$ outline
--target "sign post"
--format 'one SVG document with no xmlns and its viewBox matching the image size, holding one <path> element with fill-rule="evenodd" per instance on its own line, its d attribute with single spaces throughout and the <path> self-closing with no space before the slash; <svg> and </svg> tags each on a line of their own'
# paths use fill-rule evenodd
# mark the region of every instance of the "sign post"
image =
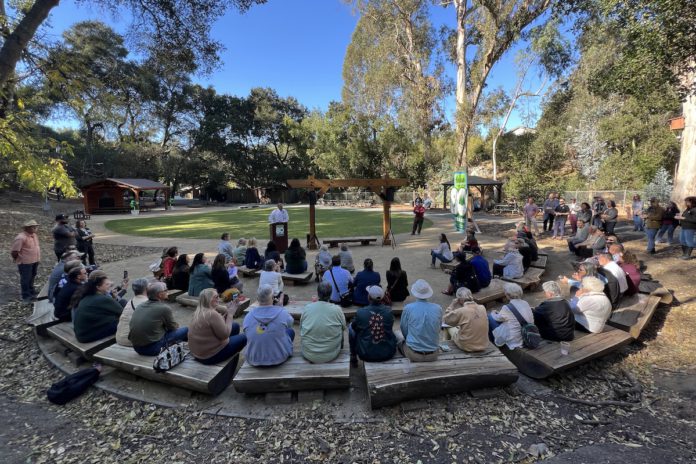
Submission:
<svg viewBox="0 0 696 464">
<path fill-rule="evenodd" d="M 458 171 L 454 173 L 454 184 L 451 193 L 451 208 L 454 216 L 455 228 L 458 232 L 466 232 L 467 227 L 468 197 L 468 180 L 466 171 Z"/>
</svg>

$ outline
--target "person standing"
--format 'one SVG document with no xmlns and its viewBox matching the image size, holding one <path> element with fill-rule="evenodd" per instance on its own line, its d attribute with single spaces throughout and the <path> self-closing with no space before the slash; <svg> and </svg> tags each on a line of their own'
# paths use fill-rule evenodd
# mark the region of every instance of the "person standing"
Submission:
<svg viewBox="0 0 696 464">
<path fill-rule="evenodd" d="M 675 228 L 679 225 L 679 221 L 675 217 L 681 212 L 675 202 L 670 201 L 663 216 L 661 226 L 656 238 L 657 243 L 666 243 L 673 244 L 673 236 Z M 667 236 L 667 240 L 663 238 L 666 232 Z"/>
<path fill-rule="evenodd" d="M 37 272 L 40 259 L 40 248 L 37 234 L 36 233 L 39 225 L 35 220 L 31 220 L 24 223 L 22 227 L 23 229 L 15 238 L 11 247 L 11 256 L 13 260 L 17 265 L 20 278 L 21 300 L 25 303 L 30 303 L 36 299 L 37 294 L 34 288 L 34 282 Z"/>
<path fill-rule="evenodd" d="M 544 201 L 543 208 L 544 215 L 543 218 L 543 232 L 550 231 L 552 230 L 555 217 L 555 209 L 559 202 L 555 198 L 554 193 L 550 193 L 547 200 Z"/>
<path fill-rule="evenodd" d="M 577 215 L 581 208 L 580 204 L 578 204 L 576 198 L 572 198 L 570 203 L 568 205 L 570 212 L 568 217 L 571 227 L 571 235 L 575 235 L 577 231 L 577 222 L 578 218 Z"/>
<path fill-rule="evenodd" d="M 608 207 L 602 214 L 603 229 L 607 235 L 613 234 L 618 218 L 618 211 L 616 207 L 616 204 L 613 200 L 609 200 Z"/>
<path fill-rule="evenodd" d="M 685 199 L 685 207 L 683 212 L 675 217 L 675 219 L 679 220 L 682 228 L 680 235 L 680 240 L 683 254 L 680 259 L 687 260 L 691 259 L 691 254 L 696 244 L 695 232 L 696 230 L 696 196 L 690 196 Z"/>
<path fill-rule="evenodd" d="M 413 209 L 414 217 L 413 226 L 411 235 L 415 235 L 416 233 L 421 234 L 422 225 L 423 225 L 426 208 L 424 207 L 422 202 L 417 200 Z"/>
<path fill-rule="evenodd" d="M 93 242 L 94 236 L 84 220 L 78 220 L 76 223 L 77 234 L 76 238 L 77 242 L 77 249 L 84 254 L 82 260 L 85 265 L 87 264 L 87 258 L 90 265 L 94 266 L 95 264 Z"/>
<path fill-rule="evenodd" d="M 651 254 L 655 254 L 655 239 L 660 228 L 665 209 L 661 207 L 657 198 L 653 196 L 650 200 L 650 205 L 647 210 L 643 215 L 645 222 L 646 234 L 648 242 L 646 251 Z"/>
<path fill-rule="evenodd" d="M 526 227 L 531 231 L 533 226 L 534 232 L 539 237 L 539 232 L 536 217 L 539 207 L 534 203 L 534 198 L 530 196 L 527 201 L 523 209 Z"/>
<path fill-rule="evenodd" d="M 640 195 L 634 195 L 633 198 L 631 208 L 633 218 L 634 226 L 634 231 L 644 231 L 644 225 L 642 216 L 643 212 L 643 202 L 640 197 Z"/>
<path fill-rule="evenodd" d="M 277 209 L 275 209 L 269 214 L 268 221 L 270 224 L 281 223 L 285 223 L 289 222 L 289 215 L 287 211 L 283 207 L 283 203 L 277 203 Z"/>
<path fill-rule="evenodd" d="M 597 196 L 592 206 L 593 213 L 592 224 L 596 226 L 597 228 L 602 229 L 603 225 L 602 218 L 603 213 L 607 208 L 605 201 L 602 197 Z"/>
<path fill-rule="evenodd" d="M 69 218 L 64 214 L 58 214 L 55 218 L 56 223 L 52 230 L 54 241 L 54 251 L 59 262 L 63 253 L 70 247 L 76 247 L 77 241 L 76 239 L 77 233 L 69 224 Z"/>
<path fill-rule="evenodd" d="M 561 197 L 558 204 L 554 210 L 554 217 L 553 232 L 552 239 L 556 239 L 563 240 L 565 233 L 565 226 L 567 218 L 570 212 L 570 208 L 565 204 L 565 200 Z"/>
</svg>

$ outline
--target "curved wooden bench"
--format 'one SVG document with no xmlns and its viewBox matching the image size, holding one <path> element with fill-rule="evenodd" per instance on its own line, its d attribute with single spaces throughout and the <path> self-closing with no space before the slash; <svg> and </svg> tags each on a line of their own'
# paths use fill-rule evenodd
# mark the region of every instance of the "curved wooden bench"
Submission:
<svg viewBox="0 0 696 464">
<path fill-rule="evenodd" d="M 491 343 L 486 351 L 478 353 L 468 353 L 461 351 L 454 343 L 448 342 L 452 351 L 440 353 L 437 361 L 417 363 L 411 362 L 398 352 L 394 358 L 383 362 L 364 362 L 363 367 L 366 379 L 370 405 L 373 409 L 398 403 L 406 400 L 437 396 L 490 387 L 508 385 L 516 381 L 518 377 L 517 368 Z"/>
<path fill-rule="evenodd" d="M 247 268 L 246 266 L 238 266 L 238 273 L 245 277 L 258 277 L 260 274 L 260 270 Z"/>
<path fill-rule="evenodd" d="M 299 274 L 289 274 L 285 272 L 281 272 L 281 276 L 284 282 L 289 283 L 293 285 L 299 285 L 306 284 L 310 282 L 314 273 L 311 271 L 307 271 Z"/>
<path fill-rule="evenodd" d="M 311 301 L 290 301 L 289 304 L 283 307 L 295 320 L 299 321 L 303 313 L 305 306 L 311 303 Z M 358 308 L 357 306 L 352 306 L 347 308 L 341 308 L 343 313 L 347 320 L 354 318 Z M 258 306 L 258 302 L 254 302 L 254 303 L 244 309 L 242 313 L 246 314 L 252 310 L 253 308 Z"/>
<path fill-rule="evenodd" d="M 536 288 L 540 284 L 541 278 L 545 271 L 544 269 L 530 267 L 527 271 L 525 271 L 522 277 L 516 279 L 512 279 L 501 277 L 501 280 L 517 283 L 519 285 L 524 289 L 530 288 L 531 291 Z"/>
<path fill-rule="evenodd" d="M 66 322 L 47 327 L 46 331 L 50 337 L 55 339 L 62 344 L 74 352 L 86 359 L 91 359 L 95 353 L 115 343 L 115 335 L 110 336 L 93 342 L 83 343 L 77 341 L 74 331 L 72 323 L 64 323 Z"/>
<path fill-rule="evenodd" d="M 627 332 L 633 337 L 637 339 L 644 328 L 649 322 L 653 315 L 655 310 L 660 303 L 662 298 L 660 295 L 647 295 L 639 293 L 631 296 L 622 298 L 617 309 L 613 310 L 610 319 L 606 322 L 612 326 Z"/>
<path fill-rule="evenodd" d="M 199 303 L 199 297 L 193 297 L 188 295 L 188 293 L 184 293 L 176 297 L 176 303 L 188 307 L 197 307 Z M 238 317 L 248 308 L 251 303 L 250 299 L 245 297 L 244 300 L 240 301 L 238 305 L 237 310 L 233 316 L 234 318 Z M 226 305 L 221 304 L 217 306 L 219 311 L 226 311 L 227 309 Z"/>
<path fill-rule="evenodd" d="M 329 248 L 338 247 L 342 243 L 359 243 L 364 246 L 370 245 L 373 242 L 377 242 L 378 238 L 376 237 L 359 236 L 355 237 L 329 238 L 321 239 L 322 244 L 328 244 Z"/>
</svg>

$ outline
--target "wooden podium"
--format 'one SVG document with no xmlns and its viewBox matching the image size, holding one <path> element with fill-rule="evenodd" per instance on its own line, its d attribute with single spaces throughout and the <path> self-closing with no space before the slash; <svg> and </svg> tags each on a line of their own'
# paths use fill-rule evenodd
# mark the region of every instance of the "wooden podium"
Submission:
<svg viewBox="0 0 696 464">
<path fill-rule="evenodd" d="M 281 222 L 279 223 L 273 223 L 269 224 L 270 234 L 270 240 L 276 244 L 277 249 L 279 253 L 283 253 L 287 250 L 288 246 L 288 222 Z"/>
</svg>

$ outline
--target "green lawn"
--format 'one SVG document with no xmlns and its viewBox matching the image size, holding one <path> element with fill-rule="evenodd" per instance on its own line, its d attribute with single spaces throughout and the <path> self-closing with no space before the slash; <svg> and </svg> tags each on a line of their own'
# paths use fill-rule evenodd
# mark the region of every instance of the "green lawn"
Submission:
<svg viewBox="0 0 696 464">
<path fill-rule="evenodd" d="M 233 240 L 242 237 L 253 237 L 262 238 L 267 237 L 269 232 L 267 219 L 271 209 L 266 208 L 235 210 L 190 214 L 178 216 L 142 217 L 135 219 L 112 220 L 105 223 L 106 228 L 122 234 L 153 237 L 196 238 L 218 239 L 223 232 L 229 232 Z M 328 237 L 371 236 L 382 237 L 382 211 L 362 211 L 337 208 L 333 209 L 316 208 L 317 235 L 320 239 Z M 289 232 L 291 237 L 299 237 L 303 243 L 309 228 L 309 207 L 288 208 L 290 216 Z M 409 232 L 412 225 L 412 215 L 392 214 L 392 229 L 395 234 Z M 433 223 L 426 218 L 423 227 L 430 227 Z"/>
</svg>

